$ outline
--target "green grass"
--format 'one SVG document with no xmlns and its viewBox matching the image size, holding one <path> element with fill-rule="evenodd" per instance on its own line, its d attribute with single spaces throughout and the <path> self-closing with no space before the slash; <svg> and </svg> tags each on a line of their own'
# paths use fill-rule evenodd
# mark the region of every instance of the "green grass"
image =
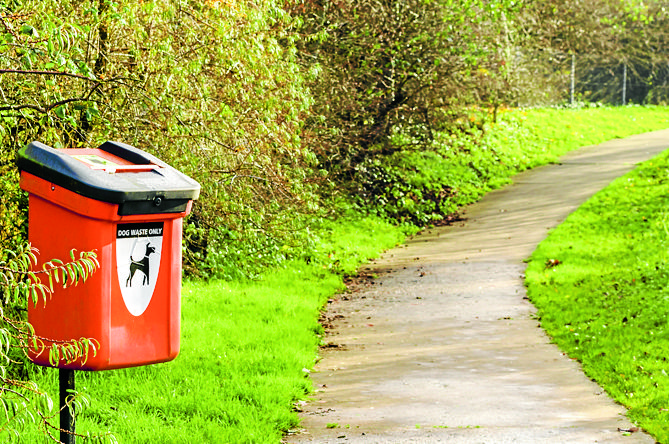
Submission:
<svg viewBox="0 0 669 444">
<path fill-rule="evenodd" d="M 669 152 L 666 152 L 612 183 L 574 213 L 543 242 L 532 256 L 527 272 L 528 295 L 538 309 L 542 325 L 560 348 L 581 362 L 587 375 L 597 381 L 617 401 L 629 409 L 629 417 L 652 434 L 660 442 L 669 442 L 669 329 L 667 314 L 669 310 Z"/>
<path fill-rule="evenodd" d="M 90 373 L 78 373 L 77 387 L 88 396 L 90 403 L 78 420 L 78 433 L 102 433 L 112 431 L 120 443 L 278 443 L 285 431 L 297 425 L 298 417 L 293 410 L 293 402 L 306 397 L 312 386 L 306 371 L 316 362 L 321 330 L 317 320 L 324 302 L 342 288 L 342 273 L 349 273 L 384 249 L 399 243 L 412 227 L 394 227 L 374 217 L 361 219 L 349 216 L 335 222 L 325 221 L 313 229 L 313 243 L 300 261 L 294 261 L 279 269 L 269 271 L 258 281 L 228 282 L 187 282 L 183 288 L 181 353 L 173 362 L 139 368 Z M 505 118 L 511 120 L 504 129 L 489 128 L 485 136 L 495 140 L 493 151 L 506 150 L 499 159 L 512 159 L 513 168 L 488 160 L 480 165 L 490 171 L 490 179 L 502 184 L 514 171 L 554 160 L 557 155 L 580 146 L 653 129 L 669 127 L 667 108 L 622 108 L 609 110 L 534 110 L 509 112 Z M 602 121 L 611 122 L 610 128 L 591 139 L 574 139 L 568 124 L 581 119 L 582 132 L 595 133 Z M 48 369 L 36 381 L 57 399 L 57 371 Z M 26 431 L 21 440 L 27 443 L 50 442 L 35 431 Z M 624 131 L 631 112 L 646 125 Z M 623 256 L 630 251 L 624 248 L 614 254 Z M 484 193 L 471 184 L 472 193 Z M 626 326 L 636 322 L 630 314 Z M 644 358 L 641 350 L 636 359 Z M 659 321 L 663 312 L 656 312 Z"/>
<path fill-rule="evenodd" d="M 669 107 L 651 107 L 629 106 L 627 107 L 597 107 L 574 109 L 557 109 L 551 108 L 541 109 L 513 110 L 502 113 L 496 126 L 502 126 L 496 130 L 494 125 L 490 127 L 489 136 L 492 146 L 499 149 L 522 169 L 534 167 L 555 161 L 568 152 L 585 146 L 594 145 L 610 140 L 629 136 L 655 130 L 669 128 Z"/>
<path fill-rule="evenodd" d="M 643 107 L 639 106 L 628 106 L 626 107 L 600 107 L 576 109 L 534 109 L 526 111 L 525 124 L 538 139 L 543 141 L 547 151 L 559 156 L 577 147 L 598 144 L 602 142 L 616 138 L 621 138 L 636 134 L 653 130 L 666 128 L 669 117 L 668 107 L 656 106 Z"/>
</svg>

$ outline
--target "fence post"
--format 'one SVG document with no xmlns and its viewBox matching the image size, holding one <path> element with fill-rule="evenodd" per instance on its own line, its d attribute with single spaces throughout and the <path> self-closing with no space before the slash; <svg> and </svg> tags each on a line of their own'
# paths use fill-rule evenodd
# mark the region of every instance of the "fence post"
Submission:
<svg viewBox="0 0 669 444">
<path fill-rule="evenodd" d="M 574 106 L 574 100 L 575 78 L 575 54 L 572 54 L 571 60 L 570 89 L 570 102 L 571 106 Z"/>
<path fill-rule="evenodd" d="M 623 68 L 623 76 L 622 95 L 622 105 L 625 106 L 626 104 L 626 90 L 627 72 L 627 68 L 626 63 L 624 63 Z"/>
</svg>

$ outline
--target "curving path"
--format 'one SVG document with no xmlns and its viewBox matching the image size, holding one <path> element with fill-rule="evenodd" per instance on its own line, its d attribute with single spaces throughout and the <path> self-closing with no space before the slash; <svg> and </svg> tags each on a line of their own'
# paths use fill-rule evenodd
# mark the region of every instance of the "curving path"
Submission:
<svg viewBox="0 0 669 444">
<path fill-rule="evenodd" d="M 391 250 L 367 269 L 379 277 L 330 303 L 327 316 L 334 327 L 327 339 L 335 346 L 325 349 L 312 377 L 316 391 L 313 401 L 303 406 L 301 430 L 284 438 L 289 443 L 654 443 L 653 439 L 642 431 L 624 432 L 632 428 L 622 407 L 616 404 L 546 337 L 533 316 L 534 309 L 526 298 L 522 279 L 525 267 L 523 262 L 547 233 L 588 198 L 617 177 L 669 147 L 669 129 L 584 148 L 563 158 L 562 163 L 532 170 L 516 176 L 514 184 L 491 193 L 465 211 L 465 220 L 452 226 L 428 230 L 401 247 Z"/>
</svg>

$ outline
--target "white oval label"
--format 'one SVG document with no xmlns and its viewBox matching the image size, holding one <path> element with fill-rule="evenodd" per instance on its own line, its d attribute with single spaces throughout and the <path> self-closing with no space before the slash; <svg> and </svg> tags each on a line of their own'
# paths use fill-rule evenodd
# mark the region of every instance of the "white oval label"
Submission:
<svg viewBox="0 0 669 444">
<path fill-rule="evenodd" d="M 135 316 L 140 316 L 147 308 L 152 298 L 159 272 L 160 259 L 162 250 L 164 222 L 154 222 L 150 223 L 130 223 L 117 225 L 116 240 L 116 259 L 118 280 L 124 302 L 130 313 Z"/>
</svg>

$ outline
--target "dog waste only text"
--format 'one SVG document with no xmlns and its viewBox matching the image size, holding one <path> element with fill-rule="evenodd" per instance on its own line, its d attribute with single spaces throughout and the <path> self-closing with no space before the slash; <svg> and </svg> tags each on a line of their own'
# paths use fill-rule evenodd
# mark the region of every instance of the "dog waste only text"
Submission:
<svg viewBox="0 0 669 444">
<path fill-rule="evenodd" d="M 163 236 L 162 230 L 163 230 L 162 224 L 124 224 L 118 226 L 117 233 L 117 238 L 143 237 L 148 236 Z M 128 226 L 132 226 L 128 228 Z"/>
</svg>

